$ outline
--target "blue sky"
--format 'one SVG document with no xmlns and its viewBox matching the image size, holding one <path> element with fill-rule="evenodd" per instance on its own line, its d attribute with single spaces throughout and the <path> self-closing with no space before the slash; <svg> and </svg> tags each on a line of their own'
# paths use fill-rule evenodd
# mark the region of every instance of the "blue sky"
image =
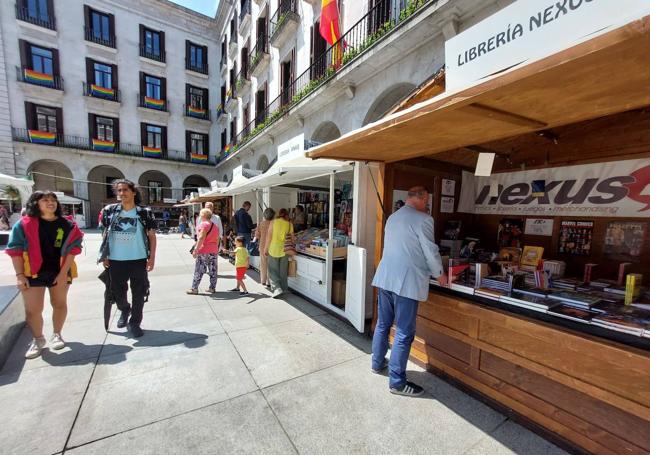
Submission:
<svg viewBox="0 0 650 455">
<path fill-rule="evenodd" d="M 219 0 L 170 0 L 173 2 L 194 10 L 211 17 L 214 17 L 217 7 Z"/>
</svg>

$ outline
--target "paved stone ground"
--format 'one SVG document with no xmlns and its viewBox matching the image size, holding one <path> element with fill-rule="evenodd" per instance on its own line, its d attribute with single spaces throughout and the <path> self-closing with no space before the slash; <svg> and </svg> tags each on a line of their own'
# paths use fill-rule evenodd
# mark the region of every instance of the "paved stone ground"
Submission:
<svg viewBox="0 0 650 455">
<path fill-rule="evenodd" d="M 411 364 L 408 375 L 426 387 L 424 398 L 412 399 L 389 395 L 386 377 L 369 373 L 370 340 L 344 323 L 298 297 L 290 296 L 283 301 L 273 300 L 250 278 L 247 283 L 254 294 L 244 299 L 225 291 L 234 286 L 234 269 L 225 260 L 220 263 L 218 291 L 215 295 L 186 296 L 184 292 L 190 284 L 193 261 L 187 251 L 192 242 L 165 235 L 159 238 L 157 268 L 151 275 L 152 296 L 145 308 L 144 337 L 134 340 L 122 329 L 115 328 L 116 316 L 106 334 L 102 324 L 103 287 L 96 278 L 101 269 L 94 262 L 100 236 L 90 232 L 86 237 L 84 256 L 80 257 L 81 277 L 71 286 L 69 316 L 63 334 L 69 345 L 60 352 L 45 350 L 41 359 L 25 361 L 23 356 L 30 338 L 26 329 L 0 374 L 0 400 L 4 422 L 0 426 L 0 452 L 4 454 L 90 454 L 123 453 L 138 454 L 189 453 L 414 454 L 496 454 L 557 455 L 565 453 L 497 412 Z M 0 284 L 11 284 L 14 278 L 7 255 L 0 255 Z M 46 323 L 47 337 L 52 324 Z"/>
</svg>

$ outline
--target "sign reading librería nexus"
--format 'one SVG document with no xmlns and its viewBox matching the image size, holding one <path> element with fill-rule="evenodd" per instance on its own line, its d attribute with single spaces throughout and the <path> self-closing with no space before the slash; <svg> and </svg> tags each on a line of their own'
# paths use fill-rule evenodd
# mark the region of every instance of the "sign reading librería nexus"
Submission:
<svg viewBox="0 0 650 455">
<path fill-rule="evenodd" d="M 446 62 L 445 60 L 447 90 L 456 90 L 476 83 L 484 78 L 515 66 L 542 58 L 572 46 L 650 13 L 650 6 L 648 0 L 519 0 L 447 41 L 445 45 Z"/>
<path fill-rule="evenodd" d="M 613 162 L 494 174 L 489 177 L 477 177 L 467 172 L 463 172 L 461 192 L 458 211 L 467 213 L 532 216 L 575 216 L 598 217 L 650 217 L 650 159 L 640 159 Z M 544 188 L 542 194 L 533 194 L 533 182 L 538 183 L 543 180 Z M 491 194 L 490 188 L 499 190 Z"/>
</svg>

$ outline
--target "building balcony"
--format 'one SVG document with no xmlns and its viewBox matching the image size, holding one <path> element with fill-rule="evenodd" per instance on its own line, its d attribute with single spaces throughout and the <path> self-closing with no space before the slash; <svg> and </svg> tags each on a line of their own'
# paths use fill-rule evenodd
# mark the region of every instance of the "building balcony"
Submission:
<svg viewBox="0 0 650 455">
<path fill-rule="evenodd" d="M 207 63 L 203 64 L 195 64 L 189 61 L 186 61 L 186 70 L 205 75 L 209 75 L 209 68 Z"/>
<path fill-rule="evenodd" d="M 167 100 L 159 99 L 148 97 L 144 95 L 138 95 L 138 107 L 140 108 L 147 109 L 153 111 L 169 113 Z"/>
<path fill-rule="evenodd" d="M 211 122 L 211 116 L 210 109 L 197 107 L 191 105 L 185 104 L 183 107 L 184 116 L 188 119 Z"/>
<path fill-rule="evenodd" d="M 230 116 L 225 110 L 222 104 L 217 105 L 216 116 L 216 120 L 218 125 L 223 127 L 227 126 L 230 120 Z"/>
<path fill-rule="evenodd" d="M 155 61 L 155 62 L 164 63 L 166 62 L 166 51 L 152 52 L 145 47 L 147 46 L 140 46 L 140 56 L 147 59 Z"/>
<path fill-rule="evenodd" d="M 298 29 L 300 21 L 299 6 L 299 0 L 281 0 L 279 7 L 273 15 L 270 21 L 270 42 L 274 47 L 281 48 L 289 39 L 293 37 Z"/>
<path fill-rule="evenodd" d="M 239 25 L 239 32 L 242 37 L 245 37 L 247 32 L 250 30 L 251 20 L 251 0 L 245 0 L 241 5 L 241 9 L 239 17 L 240 22 Z"/>
<path fill-rule="evenodd" d="M 377 68 L 388 66 L 399 60 L 406 50 L 419 48 L 426 39 L 430 38 L 431 29 L 430 24 L 434 21 L 438 23 L 454 19 L 451 14 L 440 14 L 433 19 L 432 15 L 438 12 L 438 2 L 431 0 L 420 0 L 415 7 L 402 6 L 393 10 L 391 0 L 379 0 L 373 8 L 355 24 L 343 34 L 338 43 L 328 47 L 324 53 L 314 58 L 314 63 L 282 90 L 279 96 L 265 106 L 257 108 L 255 118 L 249 125 L 249 133 L 245 136 L 241 133 L 237 136 L 238 151 L 244 149 L 258 137 L 268 133 L 276 137 L 291 127 L 291 122 L 278 122 L 290 112 L 302 118 L 306 118 L 324 108 L 334 99 L 344 94 L 350 99 L 354 98 L 354 85 L 363 83 L 375 73 Z M 260 69 L 250 66 L 254 77 L 261 73 Z M 344 79 L 345 83 L 334 84 L 330 82 Z M 370 58 L 373 65 L 362 64 Z M 251 53 L 251 59 L 256 54 Z"/>
<path fill-rule="evenodd" d="M 238 44 L 237 33 L 233 33 L 235 34 L 231 35 L 228 47 L 228 55 L 231 60 L 232 60 L 236 59 L 238 52 Z"/>
<path fill-rule="evenodd" d="M 235 88 L 234 85 L 228 92 L 226 95 L 225 109 L 227 113 L 231 114 L 236 113 L 236 109 L 238 106 L 238 101 Z"/>
<path fill-rule="evenodd" d="M 83 95 L 87 97 L 95 98 L 104 101 L 108 101 L 116 103 L 121 103 L 121 94 L 119 90 L 111 89 L 107 89 L 103 87 L 98 86 L 94 84 L 90 84 L 83 82 Z"/>
<path fill-rule="evenodd" d="M 49 89 L 63 91 L 64 89 L 64 83 L 63 78 L 58 75 L 52 75 L 38 72 L 26 67 L 16 67 L 17 79 L 20 82 L 50 90 Z"/>
<path fill-rule="evenodd" d="M 117 48 L 116 47 L 116 39 L 114 35 L 110 36 L 103 36 L 96 32 L 90 27 L 84 27 L 85 40 L 99 45 L 113 49 Z"/>
<path fill-rule="evenodd" d="M 249 73 L 248 68 L 244 67 L 238 74 L 235 79 L 236 81 L 235 86 L 235 90 L 238 97 L 243 99 L 250 91 L 251 83 L 251 79 Z"/>
<path fill-rule="evenodd" d="M 180 163 L 203 165 L 215 165 L 217 161 L 216 157 L 210 155 L 207 159 L 182 151 L 147 148 L 140 144 L 131 144 L 119 142 L 111 142 L 85 137 L 55 134 L 20 128 L 12 128 L 12 137 L 15 142 L 30 143 L 42 146 L 50 146 L 64 148 L 79 151 L 79 150 L 123 157 L 135 157 L 168 161 Z"/>
<path fill-rule="evenodd" d="M 250 73 L 253 77 L 258 77 L 264 73 L 268 69 L 270 62 L 269 45 L 267 36 L 263 36 L 258 38 L 258 40 L 255 46 L 251 51 L 249 55 L 249 65 L 248 65 Z"/>
<path fill-rule="evenodd" d="M 51 30 L 56 30 L 56 22 L 53 13 L 48 14 L 44 15 L 35 14 L 35 12 L 31 12 L 28 8 L 23 8 L 16 4 L 15 7 L 17 20 L 41 27 Z"/>
</svg>

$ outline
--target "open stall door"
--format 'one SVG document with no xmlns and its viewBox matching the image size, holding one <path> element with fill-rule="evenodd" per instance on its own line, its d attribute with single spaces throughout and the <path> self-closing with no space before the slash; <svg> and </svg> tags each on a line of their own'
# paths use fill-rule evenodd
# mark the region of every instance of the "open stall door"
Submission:
<svg viewBox="0 0 650 455">
<path fill-rule="evenodd" d="M 365 316 L 366 269 L 367 259 L 367 253 L 366 249 L 351 245 L 348 245 L 346 283 L 346 292 L 345 311 L 346 317 L 359 332 L 364 332 Z"/>
</svg>

